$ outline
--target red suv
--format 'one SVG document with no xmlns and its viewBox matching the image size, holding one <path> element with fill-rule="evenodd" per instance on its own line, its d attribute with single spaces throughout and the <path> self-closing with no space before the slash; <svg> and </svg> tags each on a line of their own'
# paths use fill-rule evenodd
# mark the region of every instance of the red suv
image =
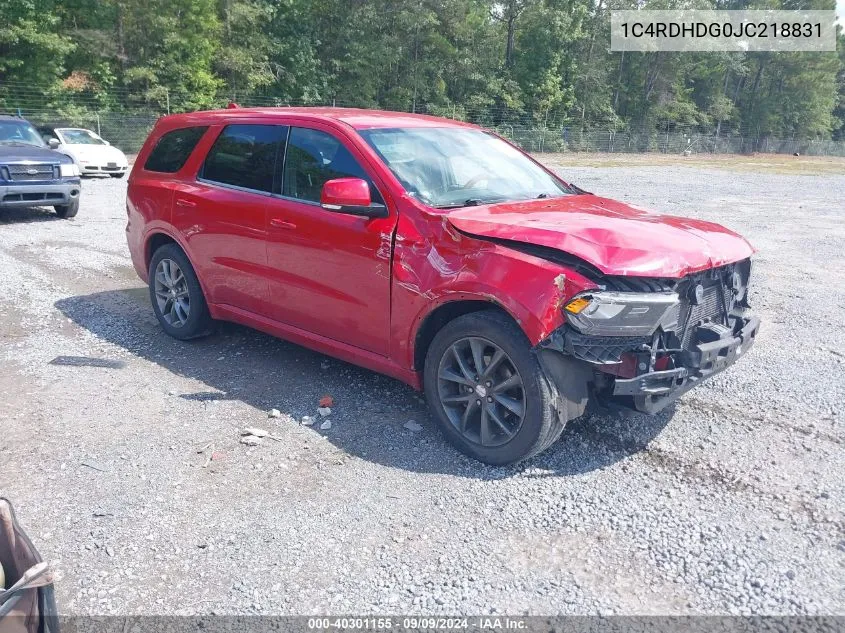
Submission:
<svg viewBox="0 0 845 633">
<path fill-rule="evenodd" d="M 658 215 L 578 189 L 496 135 L 472 125 L 426 116 L 352 109 L 225 109 L 170 116 L 160 119 L 137 158 L 129 180 L 127 238 L 135 269 L 149 285 L 152 306 L 165 332 L 181 340 L 208 334 L 215 319 L 238 322 L 391 376 L 423 390 L 444 434 L 463 452 L 490 464 L 508 464 L 541 452 L 558 438 L 566 422 L 582 414 L 589 397 L 618 400 L 645 412 L 656 412 L 690 388 L 736 361 L 753 344 L 760 322 L 747 308 L 751 246 L 739 235 L 710 222 Z"/>
</svg>

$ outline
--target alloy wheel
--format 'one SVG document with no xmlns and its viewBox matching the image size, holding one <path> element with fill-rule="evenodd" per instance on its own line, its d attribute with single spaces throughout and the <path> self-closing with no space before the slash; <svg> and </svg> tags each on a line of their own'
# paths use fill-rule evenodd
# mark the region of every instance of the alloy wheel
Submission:
<svg viewBox="0 0 845 633">
<path fill-rule="evenodd" d="M 190 315 L 190 296 L 186 277 L 177 263 L 170 259 L 164 258 L 157 264 L 154 277 L 154 292 L 159 311 L 168 324 L 175 328 L 184 326 Z"/>
<path fill-rule="evenodd" d="M 444 353 L 438 366 L 438 395 L 448 418 L 457 431 L 468 441 L 486 447 L 499 446 L 507 443 L 517 434 L 524 420 L 526 407 L 526 396 L 523 381 L 513 361 L 502 348 L 489 340 L 479 337 L 465 337 L 453 342 Z"/>
</svg>

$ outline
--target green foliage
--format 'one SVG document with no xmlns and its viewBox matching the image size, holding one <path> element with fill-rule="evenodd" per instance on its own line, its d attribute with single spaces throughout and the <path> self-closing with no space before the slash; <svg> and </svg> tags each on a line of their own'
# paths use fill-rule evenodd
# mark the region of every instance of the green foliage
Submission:
<svg viewBox="0 0 845 633">
<path fill-rule="evenodd" d="M 430 112 L 493 126 L 529 145 L 548 148 L 595 147 L 624 142 L 628 146 L 654 147 L 691 129 L 727 138 L 743 134 L 776 137 L 826 138 L 845 136 L 845 58 L 841 34 L 839 53 L 617 53 L 608 48 L 610 8 L 672 8 L 677 0 L 465 0 L 76 0 L 0 0 L 0 109 L 48 109 L 79 122 L 109 112 L 156 114 L 222 106 L 230 99 L 245 104 L 332 104 Z M 685 5 L 702 8 L 793 7 L 833 8 L 833 0 L 685 0 Z M 624 129 L 633 130 L 623 139 L 601 135 Z"/>
<path fill-rule="evenodd" d="M 51 0 L 0 0 L 0 96 L 4 91 L 4 85 L 8 82 L 28 82 L 39 88 L 51 88 L 65 72 L 63 61 L 74 49 L 74 43 L 61 30 L 60 20 L 54 14 L 56 3 Z"/>
</svg>

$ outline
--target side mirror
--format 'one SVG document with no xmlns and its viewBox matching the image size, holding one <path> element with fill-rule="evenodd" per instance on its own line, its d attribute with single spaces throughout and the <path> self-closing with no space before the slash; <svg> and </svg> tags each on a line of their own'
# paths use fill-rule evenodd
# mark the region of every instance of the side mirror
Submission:
<svg viewBox="0 0 845 633">
<path fill-rule="evenodd" d="M 374 218 L 388 217 L 389 213 L 386 206 L 372 202 L 369 186 L 365 180 L 357 178 L 340 178 L 327 181 L 323 186 L 321 193 L 321 205 L 324 209 L 348 214 Z"/>
<path fill-rule="evenodd" d="M 111 144 L 110 142 L 103 139 L 103 143 L 108 146 L 112 145 Z"/>
<path fill-rule="evenodd" d="M 55 138 L 49 138 L 48 143 L 49 147 L 54 150 L 58 148 L 60 144 L 59 140 Z"/>
</svg>

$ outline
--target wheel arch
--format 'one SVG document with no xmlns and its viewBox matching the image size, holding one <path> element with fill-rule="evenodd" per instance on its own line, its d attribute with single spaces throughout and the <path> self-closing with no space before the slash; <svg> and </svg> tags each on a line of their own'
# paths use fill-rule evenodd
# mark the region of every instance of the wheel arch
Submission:
<svg viewBox="0 0 845 633">
<path fill-rule="evenodd" d="M 160 229 L 154 229 L 145 237 L 144 256 L 144 270 L 148 271 L 154 253 L 161 247 L 168 244 L 174 244 L 181 250 L 194 270 L 212 316 L 215 316 L 215 308 L 210 299 L 209 293 L 202 275 L 200 273 L 194 260 L 189 252 L 181 242 L 168 232 Z"/>
<path fill-rule="evenodd" d="M 160 247 L 171 243 L 176 245 L 185 255 L 191 261 L 192 259 L 184 246 L 174 237 L 170 234 L 162 230 L 157 229 L 150 232 L 145 238 L 144 257 L 145 268 L 148 269 L 151 261 L 154 254 Z"/>
<path fill-rule="evenodd" d="M 443 327 L 458 317 L 475 312 L 487 310 L 496 310 L 511 320 L 520 328 L 519 321 L 503 306 L 491 298 L 464 298 L 449 300 L 436 306 L 422 317 L 413 337 L 413 369 L 420 372 L 424 369 L 425 357 L 434 338 Z"/>
</svg>

